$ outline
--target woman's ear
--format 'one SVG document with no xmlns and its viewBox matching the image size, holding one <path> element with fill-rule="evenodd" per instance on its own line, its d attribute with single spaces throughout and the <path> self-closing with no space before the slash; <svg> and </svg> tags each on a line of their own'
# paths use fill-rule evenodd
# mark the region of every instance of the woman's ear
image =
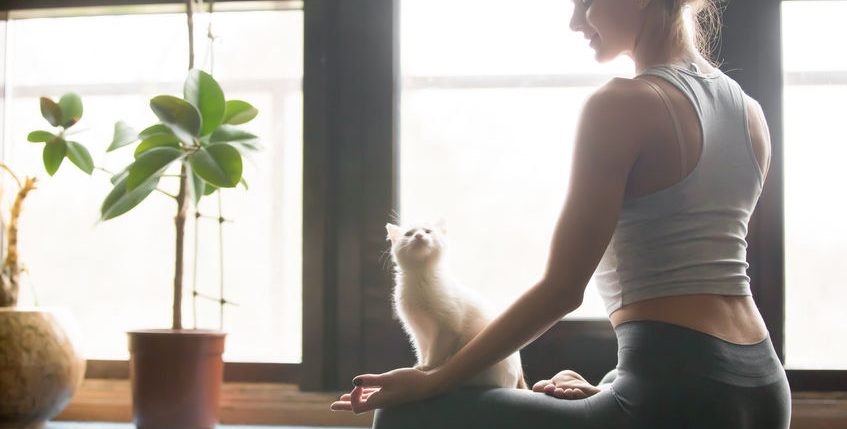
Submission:
<svg viewBox="0 0 847 429">
<path fill-rule="evenodd" d="M 386 239 L 391 241 L 394 242 L 397 237 L 398 237 L 400 233 L 400 229 L 401 228 L 396 225 L 389 223 L 386 224 L 387 235 Z"/>
</svg>

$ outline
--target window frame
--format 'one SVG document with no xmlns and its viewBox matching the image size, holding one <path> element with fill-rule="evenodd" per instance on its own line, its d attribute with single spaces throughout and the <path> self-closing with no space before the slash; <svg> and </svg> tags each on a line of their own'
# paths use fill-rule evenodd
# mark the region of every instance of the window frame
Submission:
<svg viewBox="0 0 847 429">
<path fill-rule="evenodd" d="M 274 383 L 286 383 L 299 384 L 302 376 L 300 363 L 274 363 L 240 362 L 224 362 L 224 382 L 249 383 L 253 382 Z M 9 0 L 0 2 L 0 20 L 7 21 L 12 11 L 17 10 L 33 10 L 59 8 L 63 9 L 70 8 L 104 6 L 104 2 L 95 0 Z M 105 379 L 124 380 L 129 379 L 129 360 L 113 360 L 91 359 L 87 361 L 85 379 Z M 177 9 L 181 6 L 180 2 L 171 0 L 111 0 L 107 6 L 133 6 L 170 5 Z M 254 0 L 224 0 L 215 3 L 249 3 Z M 291 8 L 296 8 L 303 0 L 273 0 L 291 3 Z M 0 58 L 5 61 L 6 53 L 4 49 Z M 0 87 L 5 87 L 5 82 L 1 82 Z"/>
<path fill-rule="evenodd" d="M 724 8 L 723 19 L 724 26 L 718 46 L 723 69 L 739 83 L 745 91 L 760 102 L 770 125 L 772 145 L 772 160 L 767 184 L 749 226 L 748 251 L 749 272 L 754 299 L 762 314 L 779 358 L 784 363 L 785 331 L 784 265 L 783 138 L 781 39 L 781 0 L 749 0 L 744 2 L 731 2 Z M 331 322 L 337 326 L 323 331 L 329 338 L 324 337 L 325 371 L 306 373 L 305 378 L 318 381 L 303 387 L 343 388 L 349 386 L 349 375 L 366 372 L 379 372 L 410 364 L 414 359 L 404 337 L 398 334 L 398 323 L 388 314 L 391 280 L 379 275 L 379 262 L 363 259 L 378 254 L 386 245 L 376 246 L 367 241 L 382 236 L 381 225 L 389 215 L 385 201 L 391 201 L 390 208 L 396 208 L 397 172 L 383 168 L 368 171 L 383 179 L 376 182 L 385 199 L 380 206 L 364 207 L 369 216 L 359 220 L 364 227 L 353 232 L 361 245 L 353 255 L 358 263 L 355 267 L 339 266 L 340 270 L 328 276 L 333 282 L 333 288 L 327 287 L 321 309 L 334 317 Z M 616 363 L 616 341 L 609 320 L 562 320 L 522 352 L 528 378 L 532 380 L 542 378 L 564 368 L 573 368 L 595 382 Z M 787 374 L 793 390 L 847 390 L 847 370 L 795 370 L 787 369 Z M 366 88 L 378 92 L 386 106 L 389 102 L 388 91 L 398 91 L 397 44 L 381 46 L 385 53 L 370 52 L 365 60 L 374 57 L 393 69 L 384 83 Z M 398 0 L 380 0 L 384 7 L 393 9 L 393 23 L 374 21 L 367 16 L 341 16 L 334 19 L 360 20 L 361 28 L 379 27 L 384 34 L 397 36 Z M 389 154 L 396 158 L 398 141 L 395 131 L 393 141 L 381 141 L 375 145 L 363 147 L 357 154 L 363 157 Z M 395 129 L 399 118 L 395 102 L 391 116 L 372 118 Z M 340 283 L 338 279 L 365 275 L 384 283 Z M 382 348 L 373 351 L 373 337 L 380 337 Z M 344 43 L 356 47 L 361 39 L 344 38 Z M 304 362 L 316 355 L 304 349 Z M 334 255 L 336 263 L 345 259 L 343 255 Z M 332 8 L 332 2 L 320 1 L 325 7 Z M 359 326 L 346 331 L 338 326 Z M 394 184 L 394 189 L 384 189 L 387 183 Z M 303 313 L 314 311 L 307 306 Z M 373 214 L 380 216 L 375 220 L 369 217 Z M 342 69 L 333 73 L 346 74 Z M 317 54 L 307 50 L 307 56 Z"/>
</svg>

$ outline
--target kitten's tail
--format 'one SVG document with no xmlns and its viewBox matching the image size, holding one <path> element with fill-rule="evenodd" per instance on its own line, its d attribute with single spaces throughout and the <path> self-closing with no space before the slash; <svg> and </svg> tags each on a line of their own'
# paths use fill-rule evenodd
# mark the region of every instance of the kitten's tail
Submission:
<svg viewBox="0 0 847 429">
<path fill-rule="evenodd" d="M 524 373 L 522 369 L 519 375 L 517 384 L 516 388 L 519 389 L 524 389 L 528 390 L 529 388 L 527 382 L 526 384 Z"/>
</svg>

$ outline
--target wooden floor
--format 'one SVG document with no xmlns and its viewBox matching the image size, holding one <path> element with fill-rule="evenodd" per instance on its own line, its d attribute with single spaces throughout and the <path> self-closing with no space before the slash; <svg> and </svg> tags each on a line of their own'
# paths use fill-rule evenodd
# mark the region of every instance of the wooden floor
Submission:
<svg viewBox="0 0 847 429">
<path fill-rule="evenodd" d="M 227 384 L 223 388 L 219 420 L 223 423 L 218 429 L 261 429 L 278 428 L 299 429 L 320 427 L 341 429 L 364 428 L 371 426 L 373 413 L 355 414 L 344 412 L 331 412 L 328 405 L 339 396 L 342 392 L 300 392 L 297 386 L 278 384 Z M 133 429 L 131 411 L 131 396 L 129 383 L 125 380 L 85 380 L 82 387 L 66 410 L 44 429 Z M 847 429 L 847 392 L 794 392 L 792 396 L 792 420 L 791 429 Z M 94 423 L 82 423 L 83 419 Z M 120 423 L 104 423 L 100 422 L 124 422 Z"/>
<path fill-rule="evenodd" d="M 300 392 L 297 386 L 288 384 L 238 383 L 225 383 L 222 390 L 218 420 L 222 428 L 239 427 L 227 425 L 257 425 L 249 428 L 266 427 L 299 428 L 310 427 L 360 428 L 371 426 L 373 413 L 354 414 L 347 412 L 330 412 L 330 404 L 340 396 L 342 392 Z M 132 421 L 132 404 L 130 383 L 126 380 L 108 380 L 86 379 L 66 409 L 53 420 L 64 422 L 122 422 L 127 423 Z M 56 426 L 56 429 L 109 429 L 116 428 L 123 429 L 131 427 L 118 425 L 106 426 Z"/>
</svg>

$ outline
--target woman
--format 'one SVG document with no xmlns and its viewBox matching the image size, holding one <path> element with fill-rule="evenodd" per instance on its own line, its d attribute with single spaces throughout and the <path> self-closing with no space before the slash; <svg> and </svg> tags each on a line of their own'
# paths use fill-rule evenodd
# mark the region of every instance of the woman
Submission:
<svg viewBox="0 0 847 429">
<path fill-rule="evenodd" d="M 554 234 L 545 276 L 439 369 L 423 372 L 408 367 L 377 375 L 360 375 L 354 379 L 355 389 L 332 405 L 332 409 L 362 412 L 376 409 L 375 428 L 520 428 L 541 425 L 565 428 L 789 428 L 790 394 L 787 379 L 750 292 L 746 258 L 746 227 L 761 191 L 770 161 L 769 131 L 760 107 L 734 81 L 714 67 L 697 48 L 705 30 L 684 20 L 686 8 L 696 17 L 716 9 L 709 0 L 576 0 L 570 28 L 585 35 L 600 62 L 627 55 L 633 58 L 638 76 L 633 79 L 614 79 L 591 96 L 584 107 L 577 134 L 570 189 Z M 595 387 L 571 370 L 534 384 L 533 391 L 512 389 L 457 389 L 462 382 L 529 343 L 581 304 L 584 288 L 596 269 L 598 285 L 619 343 L 618 366 Z"/>
</svg>

